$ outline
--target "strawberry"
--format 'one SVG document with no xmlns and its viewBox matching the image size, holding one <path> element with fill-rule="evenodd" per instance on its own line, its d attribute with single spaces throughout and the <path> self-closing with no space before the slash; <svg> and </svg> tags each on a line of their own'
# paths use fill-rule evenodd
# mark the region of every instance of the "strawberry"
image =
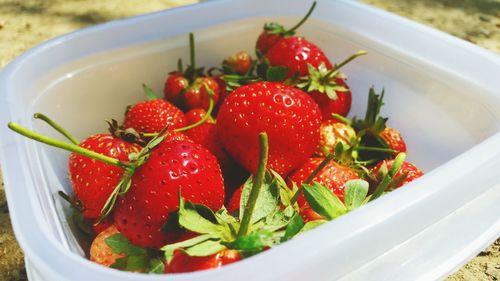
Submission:
<svg viewBox="0 0 500 281">
<path fill-rule="evenodd" d="M 186 90 L 183 97 L 185 105 L 190 109 L 200 108 L 208 110 L 210 102 L 210 96 L 212 97 L 214 105 L 218 102 L 220 92 L 219 85 L 215 79 L 211 77 L 197 77 L 194 81 Z"/>
<path fill-rule="evenodd" d="M 349 88 L 344 79 L 338 78 L 334 78 L 335 84 L 338 87 L 334 94 L 333 98 L 322 92 L 318 90 L 310 91 L 308 92 L 311 96 L 318 104 L 322 113 L 323 120 L 328 120 L 332 119 L 332 114 L 334 113 L 343 116 L 347 116 L 350 110 L 352 102 L 352 94 Z"/>
<path fill-rule="evenodd" d="M 182 73 L 174 72 L 170 73 L 165 82 L 163 93 L 164 93 L 164 98 L 176 104 L 178 103 L 183 93 L 189 85 L 189 80 L 184 77 Z"/>
<path fill-rule="evenodd" d="M 349 167 L 340 165 L 334 161 L 331 161 L 311 180 L 329 188 L 331 192 L 335 194 L 342 202 L 344 198 L 344 188 L 347 181 L 354 179 L 359 179 L 359 177 L 355 170 Z M 306 181 L 316 168 L 320 165 L 324 158 L 315 157 L 306 162 L 289 176 L 289 180 L 299 186 Z M 303 196 L 300 196 L 297 201 L 302 209 L 307 204 Z"/>
<path fill-rule="evenodd" d="M 125 129 L 132 128 L 141 133 L 157 133 L 167 126 L 172 130 L 178 128 L 184 127 L 186 122 L 183 112 L 172 104 L 167 101 L 160 99 L 154 99 L 140 102 L 134 105 L 127 111 L 123 124 Z"/>
<path fill-rule="evenodd" d="M 133 244 L 144 247 L 157 248 L 175 239 L 176 233 L 168 233 L 162 230 L 172 213 L 176 211 L 179 206 L 178 192 L 195 203 L 203 204 L 215 211 L 223 205 L 224 199 L 224 185 L 220 169 L 215 157 L 199 144 L 183 141 L 164 141 L 152 150 L 148 160 L 136 170 L 132 177 L 132 183 L 129 191 L 122 197 L 118 199 L 114 215 L 115 225 Z"/>
<path fill-rule="evenodd" d="M 394 155 L 396 155 L 402 152 L 406 152 L 407 151 L 405 142 L 399 131 L 394 128 L 388 127 L 386 127 L 379 135 L 388 145 L 390 149 L 394 150 Z"/>
<path fill-rule="evenodd" d="M 259 36 L 256 43 L 256 50 L 258 55 L 262 55 L 266 54 L 269 49 L 278 43 L 281 39 L 289 37 L 294 35 L 296 30 L 305 22 L 313 11 L 316 5 L 316 2 L 313 3 L 306 15 L 294 26 L 288 30 L 287 30 L 281 25 L 277 23 L 265 23 L 263 32 Z"/>
<path fill-rule="evenodd" d="M 179 58 L 177 70 L 170 73 L 165 82 L 164 93 L 165 98 L 181 108 L 189 108 L 187 109 L 201 108 L 208 110 L 210 103 L 210 99 L 213 99 L 213 103 L 216 104 L 219 98 L 220 92 L 219 85 L 215 79 L 204 74 L 204 67 L 196 67 L 195 55 L 194 36 L 191 32 L 189 35 L 190 59 L 190 63 L 185 70 L 181 60 Z"/>
<path fill-rule="evenodd" d="M 283 66 L 288 68 L 287 78 L 305 76 L 309 74 L 308 65 L 317 68 L 322 64 L 328 69 L 332 69 L 332 64 L 321 49 L 319 47 L 305 39 L 300 37 L 289 37 L 281 40 L 268 50 L 265 56 L 271 66 Z"/>
<path fill-rule="evenodd" d="M 225 73 L 229 72 L 234 73 L 241 75 L 244 75 L 249 73 L 252 67 L 252 59 L 250 55 L 246 52 L 245 51 L 241 51 L 228 57 L 224 60 L 222 64 L 225 71 L 224 70 Z"/>
<path fill-rule="evenodd" d="M 224 249 L 224 250 L 208 256 L 197 257 L 188 255 L 179 250 L 175 252 L 172 260 L 169 264 L 165 266 L 165 273 L 177 273 L 190 272 L 210 269 L 219 268 L 224 265 L 232 263 L 241 260 L 242 258 L 239 252 L 240 251 L 228 249 Z"/>
<path fill-rule="evenodd" d="M 223 103 L 218 114 L 216 127 L 219 138 L 227 152 L 240 164 L 249 171 L 255 172 L 258 164 L 258 153 L 257 137 L 260 132 L 266 132 L 269 136 L 269 167 L 280 174 L 285 175 L 308 159 L 317 147 L 319 140 L 319 128 L 321 117 L 317 104 L 306 94 L 300 90 L 281 83 L 269 82 L 259 82 L 237 88 Z"/>
<path fill-rule="evenodd" d="M 389 191 L 400 187 L 424 175 L 422 171 L 410 162 L 404 161 L 401 165 L 401 167 L 398 172 L 394 176 L 394 182 L 390 186 L 385 189 L 385 191 Z M 372 174 L 380 181 L 380 176 L 378 175 L 380 171 L 382 166 L 384 165 L 387 167 L 384 169 L 388 170 L 391 168 L 394 162 L 394 158 L 389 160 L 385 160 L 378 163 L 372 170 Z"/>
<path fill-rule="evenodd" d="M 120 232 L 118 230 L 115 225 L 111 225 L 96 236 L 92 242 L 90 249 L 90 260 L 92 261 L 108 267 L 115 263 L 117 260 L 126 256 L 124 253 L 114 253 L 110 247 L 106 243 L 107 238 Z"/>
<path fill-rule="evenodd" d="M 345 60 L 338 64 L 337 64 L 332 68 L 321 62 L 317 67 L 310 64 L 307 65 L 308 69 L 308 73 L 306 76 L 300 77 L 297 86 L 310 94 L 320 107 L 323 115 L 323 120 L 328 120 L 333 118 L 332 114 L 340 115 L 346 117 L 350 110 L 352 101 L 352 94 L 345 80 L 345 76 L 339 71 L 339 69 L 358 57 L 366 54 L 366 51 L 359 51 Z"/>
<path fill-rule="evenodd" d="M 226 206 L 229 213 L 234 213 L 239 210 L 240 206 L 240 202 L 241 196 L 244 186 L 245 185 L 241 185 L 240 187 L 235 190 L 227 204 L 227 206 Z"/>
<path fill-rule="evenodd" d="M 340 122 L 337 120 L 326 120 L 321 123 L 320 130 L 320 143 L 318 148 L 315 154 L 319 156 L 325 156 L 325 152 L 333 153 L 338 143 L 342 143 L 350 146 L 356 136 L 356 133 L 350 125 Z"/>
<path fill-rule="evenodd" d="M 96 161 L 88 157 L 75 153 L 71 153 L 68 164 L 71 183 L 76 196 L 83 206 L 83 214 L 85 218 L 98 218 L 105 203 L 119 181 L 123 173 L 123 169 L 100 161 Z M 114 158 L 123 161 L 128 161 L 128 155 L 140 151 L 140 146 L 131 144 L 107 134 L 98 134 L 89 137 L 81 142 L 79 146 L 106 156 Z"/>
<path fill-rule="evenodd" d="M 222 168 L 223 167 L 228 164 L 230 160 L 227 154 L 224 150 L 220 142 L 216 133 L 216 129 L 215 122 L 210 116 L 208 121 L 198 126 L 188 130 L 183 133 L 196 143 L 198 143 L 202 145 L 210 151 L 218 160 Z M 202 119 L 206 115 L 206 111 L 202 109 L 192 109 L 185 114 L 188 120 L 188 125 L 194 124 Z"/>
</svg>

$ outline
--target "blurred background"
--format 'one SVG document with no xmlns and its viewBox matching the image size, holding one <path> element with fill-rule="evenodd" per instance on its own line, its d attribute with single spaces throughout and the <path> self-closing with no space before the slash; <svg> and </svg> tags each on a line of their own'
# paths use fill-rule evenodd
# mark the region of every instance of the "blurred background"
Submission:
<svg viewBox="0 0 500 281">
<path fill-rule="evenodd" d="M 50 38 L 88 26 L 126 17 L 166 9 L 176 6 L 196 3 L 196 0 L 149 0 L 145 1 L 135 0 L 0 0 L 0 69 L 27 49 Z M 433 27 L 500 54 L 500 0 L 361 0 L 364 2 Z M 0 281 L 17 281 L 26 280 L 22 253 L 17 244 L 11 228 L 0 170 Z M 447 281 L 492 280 L 500 280 L 500 239 L 453 275 L 448 277 Z"/>
</svg>

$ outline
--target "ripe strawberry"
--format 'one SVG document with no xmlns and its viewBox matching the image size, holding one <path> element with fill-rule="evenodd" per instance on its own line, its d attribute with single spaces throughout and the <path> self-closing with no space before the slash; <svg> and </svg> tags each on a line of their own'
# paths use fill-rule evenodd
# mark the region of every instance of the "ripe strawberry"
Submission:
<svg viewBox="0 0 500 281">
<path fill-rule="evenodd" d="M 125 129 L 132 128 L 141 133 L 158 133 L 168 125 L 170 130 L 178 128 L 184 127 L 186 122 L 182 111 L 170 103 L 162 99 L 156 99 L 139 102 L 133 106 L 127 111 L 123 125 Z"/>
<path fill-rule="evenodd" d="M 406 152 L 407 151 L 406 146 L 406 144 L 399 131 L 395 129 L 390 127 L 387 127 L 379 134 L 382 139 L 386 141 L 390 149 L 394 150 L 394 155 L 396 155 L 402 152 Z"/>
<path fill-rule="evenodd" d="M 96 236 L 93 241 L 90 248 L 90 260 L 92 261 L 108 267 L 115 263 L 117 259 L 125 257 L 125 254 L 121 253 L 121 254 L 114 253 L 111 248 L 107 245 L 105 240 L 109 237 L 115 234 L 119 233 L 119 232 L 115 225 L 111 225 Z"/>
<path fill-rule="evenodd" d="M 176 273 L 191 272 L 210 269 L 219 268 L 225 265 L 241 260 L 242 258 L 238 250 L 225 249 L 217 253 L 209 256 L 197 257 L 193 257 L 186 254 L 181 251 L 176 251 L 172 260 L 169 264 L 165 266 L 165 273 Z"/>
<path fill-rule="evenodd" d="M 163 227 L 172 213 L 179 209 L 179 192 L 193 203 L 203 204 L 215 211 L 220 209 L 224 201 L 224 185 L 220 169 L 215 157 L 199 144 L 182 141 L 165 141 L 154 148 L 146 162 L 136 170 L 132 178 L 132 184 L 125 196 L 119 198 L 114 214 L 115 223 L 120 232 L 128 238 L 132 243 L 143 247 L 158 248 L 173 240 L 177 234 L 164 232 Z"/>
<path fill-rule="evenodd" d="M 335 150 L 335 148 L 339 142 L 347 145 L 351 145 L 352 141 L 356 137 L 356 133 L 350 125 L 340 122 L 336 120 L 326 120 L 321 123 L 320 132 L 320 142 L 315 154 L 319 156 L 325 156 L 323 151 L 327 151 L 332 154 Z"/>
<path fill-rule="evenodd" d="M 210 96 L 211 94 L 213 101 L 213 103 L 216 104 L 219 98 L 220 90 L 219 85 L 215 79 L 211 77 L 198 77 L 194 81 L 186 90 L 183 97 L 185 105 L 190 109 L 200 108 L 208 110 L 209 106 Z"/>
<path fill-rule="evenodd" d="M 325 186 L 329 188 L 342 202 L 344 198 L 344 188 L 347 181 L 354 179 L 359 179 L 359 177 L 355 170 L 349 167 L 340 165 L 334 161 L 330 161 L 314 178 L 313 181 Z M 305 181 L 314 170 L 325 159 L 317 157 L 316 158 L 312 158 L 295 171 L 289 176 L 289 180 L 295 183 L 299 186 Z M 307 204 L 303 196 L 302 196 L 297 200 L 300 206 Z"/>
<path fill-rule="evenodd" d="M 313 3 L 306 15 L 293 27 L 291 29 L 287 30 L 281 25 L 277 23 L 265 23 L 263 32 L 259 36 L 256 43 L 256 49 L 258 54 L 262 55 L 266 54 L 268 50 L 281 40 L 281 39 L 289 37 L 294 35 L 296 30 L 305 22 L 313 11 L 316 5 L 316 2 Z"/>
<path fill-rule="evenodd" d="M 184 77 L 182 73 L 174 72 L 167 77 L 164 88 L 163 92 L 164 94 L 164 98 L 173 103 L 177 105 L 180 100 L 182 95 L 189 85 L 189 80 Z"/>
<path fill-rule="evenodd" d="M 323 120 L 328 120 L 332 119 L 332 113 L 334 113 L 343 116 L 347 116 L 350 110 L 352 102 L 352 95 L 350 90 L 344 79 L 338 78 L 334 78 L 335 84 L 342 90 L 337 90 L 333 92 L 334 98 L 329 97 L 326 93 L 321 92 L 317 90 L 312 91 L 308 91 L 309 95 L 317 102 L 322 112 Z"/>
<path fill-rule="evenodd" d="M 250 55 L 246 52 L 245 51 L 241 51 L 239 52 L 234 54 L 226 58 L 223 63 L 223 67 L 224 67 L 226 71 L 229 67 L 230 72 L 233 72 L 240 75 L 243 75 L 248 74 L 252 66 L 252 59 Z"/>
<path fill-rule="evenodd" d="M 229 213 L 234 213 L 239 210 L 240 206 L 240 202 L 241 196 L 244 186 L 245 185 L 241 185 L 240 187 L 235 190 L 227 204 L 227 206 L 226 206 Z"/>
<path fill-rule="evenodd" d="M 396 184 L 388 187 L 385 191 L 389 191 L 400 187 L 424 175 L 423 172 L 410 162 L 404 161 L 401 166 L 400 170 L 394 176 Z M 390 160 L 385 160 L 378 163 L 372 170 L 372 174 L 376 177 L 379 172 L 381 167 L 385 164 L 388 170 L 390 169 L 395 159 Z"/>
<path fill-rule="evenodd" d="M 237 88 L 223 103 L 219 112 L 216 125 L 219 138 L 227 152 L 240 164 L 249 171 L 255 172 L 258 165 L 258 136 L 260 132 L 266 132 L 269 136 L 269 168 L 273 169 L 280 174 L 285 175 L 308 159 L 317 147 L 319 140 L 320 111 L 316 103 L 306 94 L 300 90 L 281 83 L 269 82 L 259 82 Z"/>
<path fill-rule="evenodd" d="M 98 218 L 105 203 L 119 181 L 123 173 L 123 169 L 76 153 L 72 153 L 69 158 L 68 162 L 70 178 L 75 195 L 82 204 L 83 208 L 83 214 L 85 218 Z M 98 153 L 123 161 L 127 162 L 129 153 L 139 152 L 140 148 L 138 145 L 131 144 L 122 140 L 106 134 L 98 134 L 89 137 L 81 142 L 79 146 Z"/>
<path fill-rule="evenodd" d="M 309 73 L 308 64 L 317 69 L 322 63 L 328 69 L 332 69 L 332 64 L 320 48 L 307 40 L 299 37 L 289 37 L 281 40 L 271 48 L 268 51 L 265 55 L 271 66 L 284 66 L 288 68 L 287 78 L 296 76 L 299 77 L 308 75 Z"/>
<path fill-rule="evenodd" d="M 202 145 L 210 151 L 217 158 L 219 162 L 221 167 L 223 167 L 230 163 L 229 158 L 218 138 L 216 131 L 215 121 L 210 117 L 210 119 L 204 123 L 198 126 L 188 130 L 183 133 L 196 143 L 198 143 Z M 194 124 L 200 120 L 206 115 L 206 111 L 202 109 L 192 109 L 186 113 L 186 118 L 189 120 L 187 125 Z"/>
</svg>

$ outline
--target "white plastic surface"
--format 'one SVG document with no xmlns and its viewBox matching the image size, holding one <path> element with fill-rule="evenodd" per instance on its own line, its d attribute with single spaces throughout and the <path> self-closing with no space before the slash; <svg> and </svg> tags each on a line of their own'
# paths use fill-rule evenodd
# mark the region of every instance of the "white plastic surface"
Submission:
<svg viewBox="0 0 500 281">
<path fill-rule="evenodd" d="M 407 141 L 410 160 L 428 172 L 423 178 L 360 209 L 262 254 L 217 270 L 178 275 L 173 277 L 134 274 L 107 269 L 85 260 L 65 218 L 68 207 L 55 195 L 58 190 L 70 191 L 66 167 L 68 154 L 16 136 L 4 126 L 0 126 L 1 144 L 0 157 L 12 221 L 16 235 L 29 260 L 30 278 L 37 280 L 117 280 L 260 280 L 437 280 L 444 277 L 500 235 L 500 197 L 498 172 L 500 168 L 500 92 L 500 58 L 494 54 L 455 38 L 356 2 L 322 0 L 308 22 L 301 28 L 300 33 L 319 45 L 333 61 L 339 61 L 361 48 L 369 51 L 369 55 L 358 59 L 344 69 L 354 96 L 352 114 L 360 116 L 365 108 L 368 88 L 372 85 L 386 90 L 386 105 L 382 112 L 390 117 L 389 124 L 401 130 Z M 79 138 L 105 129 L 104 119 L 112 117 L 121 120 L 124 106 L 141 99 L 141 83 L 146 83 L 160 93 L 167 70 L 175 66 L 178 57 L 187 58 L 187 32 L 195 31 L 200 64 L 217 65 L 227 54 L 244 49 L 250 52 L 264 21 L 274 20 L 289 25 L 299 19 L 310 3 L 298 0 L 280 1 L 276 0 L 238 1 L 220 0 L 109 23 L 60 37 L 31 50 L 9 65 L 0 75 L 0 124 L 13 120 L 45 134 L 56 136 L 47 126 L 30 118 L 34 112 L 45 112 Z"/>
</svg>

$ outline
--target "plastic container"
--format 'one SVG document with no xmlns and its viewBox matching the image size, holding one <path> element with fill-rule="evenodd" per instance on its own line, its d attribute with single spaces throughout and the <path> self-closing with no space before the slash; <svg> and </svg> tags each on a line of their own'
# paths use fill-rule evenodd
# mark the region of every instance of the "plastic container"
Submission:
<svg viewBox="0 0 500 281">
<path fill-rule="evenodd" d="M 299 32 L 323 48 L 332 61 L 337 61 L 362 48 L 370 52 L 345 68 L 354 95 L 353 114 L 361 115 L 364 110 L 368 88 L 374 84 L 379 91 L 384 86 L 387 96 L 383 114 L 390 116 L 389 124 L 401 130 L 408 142 L 410 160 L 428 172 L 423 178 L 364 207 L 269 251 L 221 269 L 173 276 L 144 275 L 117 271 L 100 266 L 85 259 L 67 223 L 67 207 L 55 194 L 59 190 L 69 191 L 66 166 L 68 154 L 17 136 L 4 126 L 11 119 L 39 132 L 56 136 L 45 124 L 32 120 L 32 114 L 39 111 L 48 114 L 80 138 L 106 128 L 103 119 L 112 117 L 121 120 L 123 107 L 142 98 L 140 84 L 144 82 L 160 92 L 166 72 L 174 66 L 178 57 L 187 57 L 187 32 L 195 31 L 201 64 L 216 65 L 229 53 L 244 49 L 250 52 L 264 22 L 274 20 L 290 25 L 303 15 L 310 2 L 297 0 L 280 1 L 276 0 L 238 1 L 221 0 L 185 7 L 109 23 L 86 29 L 52 40 L 27 52 L 3 70 L 0 79 L 1 162 L 14 231 L 25 253 L 30 280 L 105 280 L 109 281 L 206 280 L 437 280 L 446 276 L 500 236 L 500 136 L 499 132 L 500 120 L 500 60 L 499 56 L 448 35 L 356 2 L 348 1 L 320 1 L 316 10 Z"/>
</svg>

